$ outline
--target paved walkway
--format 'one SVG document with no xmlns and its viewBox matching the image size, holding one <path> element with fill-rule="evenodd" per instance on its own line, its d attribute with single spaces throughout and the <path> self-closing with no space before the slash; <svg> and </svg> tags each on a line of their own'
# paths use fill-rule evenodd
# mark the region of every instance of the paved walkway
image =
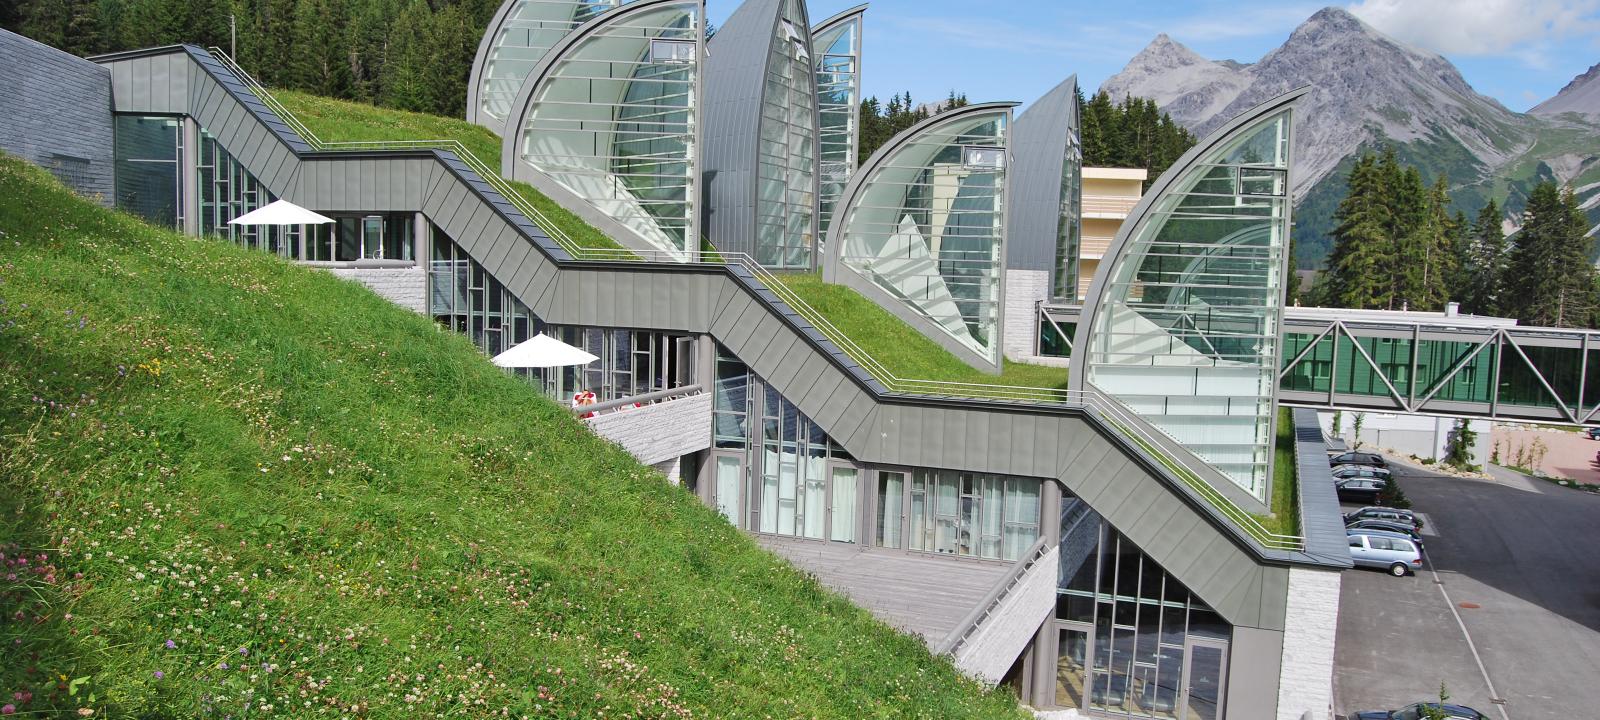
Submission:
<svg viewBox="0 0 1600 720">
<path fill-rule="evenodd" d="M 843 594 L 884 621 L 903 630 L 923 636 L 931 645 L 939 642 L 952 631 L 1010 569 L 1007 563 L 962 560 L 887 551 L 865 550 L 854 544 L 794 540 L 758 535 L 760 544 L 814 575 L 825 585 Z"/>
<path fill-rule="evenodd" d="M 1522 450 L 1524 462 L 1531 464 L 1534 443 L 1542 443 L 1546 449 L 1538 469 L 1548 476 L 1565 478 L 1587 483 L 1600 483 L 1600 465 L 1596 464 L 1596 453 L 1600 451 L 1600 441 L 1589 440 L 1583 433 L 1532 429 L 1517 429 L 1505 426 L 1496 426 L 1491 439 L 1492 447 L 1498 447 L 1501 465 L 1518 465 L 1518 451 Z"/>
</svg>

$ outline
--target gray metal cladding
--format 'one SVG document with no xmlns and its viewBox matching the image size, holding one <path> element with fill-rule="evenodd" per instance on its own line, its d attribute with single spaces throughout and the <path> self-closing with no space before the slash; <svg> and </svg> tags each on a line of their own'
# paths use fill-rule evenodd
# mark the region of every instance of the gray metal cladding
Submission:
<svg viewBox="0 0 1600 720">
<path fill-rule="evenodd" d="M 821 343 L 815 330 L 793 319 L 792 312 L 735 269 L 634 264 L 572 264 L 523 218 L 504 213 L 496 196 L 469 182 L 438 155 L 391 158 L 320 153 L 296 162 L 288 177 L 298 178 L 299 199 L 316 208 L 331 203 L 381 203 L 393 210 L 421 210 L 548 322 L 707 332 L 741 358 L 862 462 L 1010 474 L 1059 480 L 1067 491 L 1084 498 L 1114 526 L 1226 618 L 1241 627 L 1281 628 L 1287 564 L 1318 561 L 1254 548 L 1209 508 L 1144 460 L 1129 444 L 1073 410 L 1014 407 L 971 401 L 888 397 L 833 345 Z M 229 94 L 201 89 L 192 92 L 206 105 L 237 106 Z M 259 125 L 257 114 L 235 112 L 232 124 Z M 239 128 L 218 126 L 212 132 L 239 135 Z M 257 136 L 260 143 L 271 145 L 269 133 Z M 216 118 L 221 107 L 204 110 Z"/>
<path fill-rule="evenodd" d="M 1062 169 L 1068 146 L 1068 134 L 1078 133 L 1076 75 L 1070 77 L 1036 101 L 1017 117 L 1012 130 L 1012 169 L 1008 181 L 1012 185 L 1006 247 L 1006 268 L 1028 270 L 1052 270 L 1061 213 Z"/>
<path fill-rule="evenodd" d="M 708 54 L 703 66 L 703 95 L 701 169 L 703 179 L 703 232 L 720 251 L 756 254 L 759 147 L 768 61 L 786 0 L 744 0 L 706 45 Z M 809 48 L 809 21 L 804 0 L 796 3 L 802 17 L 796 26 Z M 817 147 L 815 106 L 812 111 L 813 153 Z M 812 87 L 810 95 L 815 104 L 814 72 L 805 74 Z M 813 202 L 813 229 L 817 211 Z"/>
</svg>

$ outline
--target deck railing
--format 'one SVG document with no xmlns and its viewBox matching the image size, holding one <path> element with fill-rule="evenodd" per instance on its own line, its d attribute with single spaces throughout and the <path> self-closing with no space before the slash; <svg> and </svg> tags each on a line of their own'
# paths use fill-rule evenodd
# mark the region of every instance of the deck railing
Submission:
<svg viewBox="0 0 1600 720">
<path fill-rule="evenodd" d="M 666 251 L 586 247 L 580 245 L 501 177 L 456 140 L 329 142 L 321 139 L 221 49 L 213 47 L 208 51 L 290 127 L 317 151 L 424 150 L 449 151 L 546 234 L 572 258 L 585 261 L 656 262 L 691 265 L 725 265 L 745 275 L 797 313 L 892 394 L 978 399 L 987 401 L 1077 407 L 1096 415 L 1105 425 L 1124 435 L 1153 461 L 1169 471 L 1216 510 L 1267 549 L 1296 550 L 1303 547 L 1302 537 L 1275 533 L 1204 480 L 1202 474 L 1186 465 L 1203 461 L 1193 457 L 1176 457 L 1157 449 L 1178 441 L 1164 434 L 1165 444 L 1150 434 L 1163 432 L 1129 412 L 1121 403 L 1093 389 L 1079 390 L 907 378 L 899 377 L 749 254 L 717 251 L 700 252 L 687 264 L 683 257 Z"/>
</svg>

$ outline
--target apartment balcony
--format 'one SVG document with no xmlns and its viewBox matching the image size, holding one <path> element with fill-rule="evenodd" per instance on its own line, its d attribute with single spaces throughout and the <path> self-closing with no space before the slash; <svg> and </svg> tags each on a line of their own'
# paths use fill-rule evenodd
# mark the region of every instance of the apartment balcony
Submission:
<svg viewBox="0 0 1600 720">
<path fill-rule="evenodd" d="M 1136 196 L 1086 194 L 1082 195 L 1082 210 L 1084 217 L 1119 219 L 1124 219 L 1138 202 L 1140 198 Z"/>
</svg>

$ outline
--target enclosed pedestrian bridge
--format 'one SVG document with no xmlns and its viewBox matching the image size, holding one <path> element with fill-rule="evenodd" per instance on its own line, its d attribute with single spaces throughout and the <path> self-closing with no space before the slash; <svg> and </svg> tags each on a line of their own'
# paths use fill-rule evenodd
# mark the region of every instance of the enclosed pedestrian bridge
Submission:
<svg viewBox="0 0 1600 720">
<path fill-rule="evenodd" d="M 1514 319 L 1459 314 L 1454 311 L 1424 312 L 1292 307 L 1284 309 L 1282 361 L 1278 374 L 1278 402 L 1283 405 L 1336 410 L 1413 413 L 1465 418 L 1581 425 L 1600 425 L 1600 332 L 1580 329 L 1520 326 Z M 1081 308 L 1074 305 L 1042 305 L 1040 323 L 1069 338 L 1079 322 Z M 1212 342 L 1207 333 L 1174 333 L 1193 342 Z M 1175 322 L 1185 329 L 1215 325 L 1179 317 Z"/>
</svg>

